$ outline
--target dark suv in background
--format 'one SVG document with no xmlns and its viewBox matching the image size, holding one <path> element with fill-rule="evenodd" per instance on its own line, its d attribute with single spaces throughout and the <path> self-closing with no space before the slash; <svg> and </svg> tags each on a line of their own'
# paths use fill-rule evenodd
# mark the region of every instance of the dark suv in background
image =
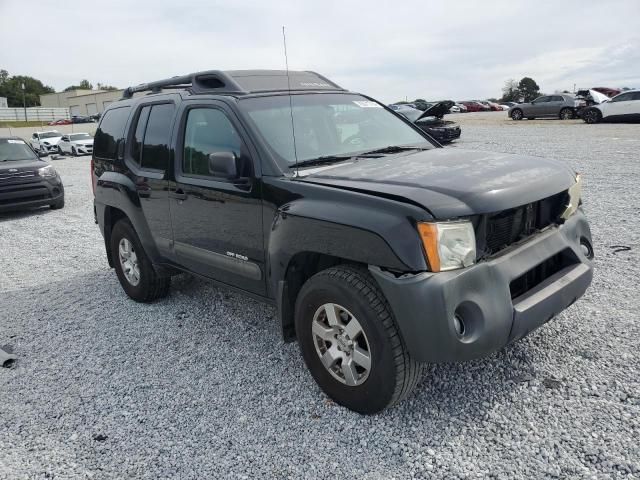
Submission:
<svg viewBox="0 0 640 480">
<path fill-rule="evenodd" d="M 61 179 L 53 166 L 39 157 L 30 145 L 20 138 L 16 137 L 0 137 L 0 212 L 4 211 L 49 205 L 53 209 L 64 208 L 64 189 Z"/>
<path fill-rule="evenodd" d="M 411 122 L 367 96 L 347 91 L 314 72 L 252 71 L 208 71 L 126 88 L 123 99 L 111 104 L 104 113 L 95 136 L 92 164 L 96 218 L 103 236 L 108 259 L 126 293 L 136 301 L 149 302 L 167 295 L 171 276 L 185 270 L 275 305 L 284 339 L 298 339 L 305 362 L 320 387 L 337 402 L 361 413 L 374 413 L 405 398 L 420 379 L 423 363 L 467 360 L 489 354 L 528 334 L 578 299 L 591 283 L 593 251 L 588 223 L 580 207 L 580 177 L 562 163 L 541 158 L 441 148 Z"/>
</svg>

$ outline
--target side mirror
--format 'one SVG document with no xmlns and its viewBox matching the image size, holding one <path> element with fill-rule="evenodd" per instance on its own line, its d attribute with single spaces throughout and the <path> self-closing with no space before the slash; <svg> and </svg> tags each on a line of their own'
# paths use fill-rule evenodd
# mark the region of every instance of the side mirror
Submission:
<svg viewBox="0 0 640 480">
<path fill-rule="evenodd" d="M 236 161 L 236 157 L 233 152 L 225 151 L 220 152 L 216 152 L 209 154 L 208 158 L 209 160 L 209 173 L 214 176 L 221 177 L 225 177 L 230 179 L 239 177 L 238 176 Z"/>
</svg>

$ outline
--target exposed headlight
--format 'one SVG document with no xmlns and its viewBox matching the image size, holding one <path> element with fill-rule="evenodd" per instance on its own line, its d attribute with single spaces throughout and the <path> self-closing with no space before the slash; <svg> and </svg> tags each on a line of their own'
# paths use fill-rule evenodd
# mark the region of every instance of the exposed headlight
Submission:
<svg viewBox="0 0 640 480">
<path fill-rule="evenodd" d="M 582 178 L 580 174 L 576 174 L 575 182 L 568 190 L 568 197 L 569 195 L 568 203 L 564 211 L 561 215 L 561 218 L 566 220 L 567 219 L 576 212 L 579 206 L 581 198 L 582 182 Z"/>
<path fill-rule="evenodd" d="M 423 244 L 424 249 L 431 271 L 436 272 L 451 270 L 466 267 L 475 263 L 476 255 L 476 244 L 473 226 L 470 221 L 453 221 L 451 222 L 424 222 L 418 223 L 418 228 Z"/>
<path fill-rule="evenodd" d="M 38 175 L 42 177 L 54 177 L 56 176 L 56 172 L 55 168 L 51 165 L 46 165 L 48 166 L 43 167 L 38 170 Z"/>
</svg>

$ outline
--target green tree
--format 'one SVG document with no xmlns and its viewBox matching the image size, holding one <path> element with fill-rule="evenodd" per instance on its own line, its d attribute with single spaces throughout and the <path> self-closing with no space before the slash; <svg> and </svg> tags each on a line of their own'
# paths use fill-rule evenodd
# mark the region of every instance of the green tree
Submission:
<svg viewBox="0 0 640 480">
<path fill-rule="evenodd" d="M 119 90 L 119 88 L 114 86 L 109 85 L 98 82 L 97 85 L 97 89 L 103 90 L 106 91 L 112 91 Z"/>
<path fill-rule="evenodd" d="M 505 83 L 502 89 L 502 96 L 501 101 L 506 102 L 516 102 L 520 100 L 521 95 L 519 89 L 518 82 L 514 79 L 508 79 Z"/>
<path fill-rule="evenodd" d="M 520 81 L 518 85 L 518 90 L 520 93 L 522 98 L 525 102 L 529 102 L 540 96 L 540 89 L 538 85 L 532 78 L 528 77 L 523 77 Z"/>
<path fill-rule="evenodd" d="M 10 76 L 6 70 L 0 70 L 0 96 L 6 97 L 9 107 L 23 107 L 23 91 L 22 86 L 24 83 L 24 98 L 27 107 L 40 106 L 40 95 L 50 93 L 54 93 L 54 89 L 43 84 L 40 80 L 27 76 Z"/>
<path fill-rule="evenodd" d="M 66 92 L 74 90 L 92 90 L 93 86 L 88 80 L 84 79 L 83 78 L 78 85 L 72 85 L 64 89 L 64 92 Z"/>
</svg>

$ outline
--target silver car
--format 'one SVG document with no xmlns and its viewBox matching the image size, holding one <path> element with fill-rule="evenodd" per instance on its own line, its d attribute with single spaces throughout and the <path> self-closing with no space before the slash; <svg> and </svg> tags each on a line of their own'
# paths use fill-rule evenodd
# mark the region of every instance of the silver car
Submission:
<svg viewBox="0 0 640 480">
<path fill-rule="evenodd" d="M 578 100 L 571 94 L 555 94 L 553 95 L 547 95 L 539 97 L 529 103 L 525 103 L 517 104 L 509 108 L 508 113 L 509 117 L 514 120 L 520 120 L 523 118 L 531 119 L 547 117 L 559 118 L 565 120 L 575 118 L 577 109 L 580 105 Z"/>
</svg>

